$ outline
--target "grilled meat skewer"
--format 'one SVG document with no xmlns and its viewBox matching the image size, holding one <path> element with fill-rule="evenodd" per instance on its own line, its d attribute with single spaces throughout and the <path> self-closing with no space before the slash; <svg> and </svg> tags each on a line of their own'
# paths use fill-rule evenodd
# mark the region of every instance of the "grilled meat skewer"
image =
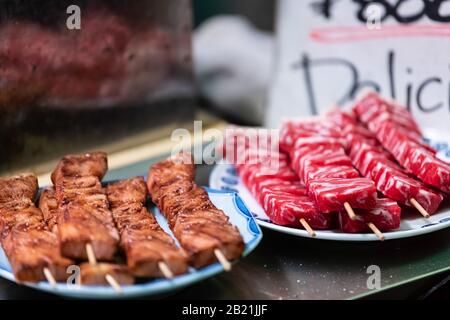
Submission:
<svg viewBox="0 0 450 320">
<path fill-rule="evenodd" d="M 49 231 L 43 217 L 42 211 L 35 207 L 34 201 L 38 188 L 37 180 L 36 176 L 29 174 L 10 178 L 0 179 L 0 238 L 2 246 L 7 256 L 12 268 L 16 279 L 21 282 L 35 282 L 47 280 L 43 270 L 47 269 L 56 281 L 61 281 L 67 278 L 66 270 L 69 265 L 74 264 L 71 260 L 61 256 L 56 235 Z"/>
<path fill-rule="evenodd" d="M 149 170 L 147 185 L 153 201 L 167 218 L 171 229 L 181 245 L 189 255 L 189 261 L 192 266 L 198 268 L 217 261 L 215 250 L 220 250 L 228 261 L 241 257 L 244 247 L 244 242 L 237 228 L 230 223 L 228 217 L 220 210 L 216 208 L 210 200 L 206 191 L 196 185 L 194 181 L 195 169 L 191 154 L 181 153 L 174 157 L 154 164 Z"/>
<path fill-rule="evenodd" d="M 187 254 L 181 249 L 177 247 L 173 239 L 161 228 L 153 215 L 149 213 L 145 205 L 147 194 L 147 188 L 143 177 L 136 177 L 109 184 L 106 189 L 114 220 L 120 233 L 120 246 L 125 253 L 127 258 L 127 263 L 129 267 L 136 276 L 145 277 L 157 277 L 164 276 L 158 263 L 164 262 L 173 274 L 182 274 L 188 271 Z"/>
<path fill-rule="evenodd" d="M 112 277 L 115 281 L 117 283 L 121 285 L 129 285 L 134 283 L 134 279 L 126 265 L 111 263 L 99 263 L 95 264 L 83 263 L 80 266 L 80 284 L 87 285 L 109 285 L 107 277 Z M 55 191 L 53 187 L 48 187 L 43 190 L 40 195 L 39 206 L 42 211 L 45 221 L 48 227 L 53 233 L 57 234 L 58 230 L 57 225 L 58 206 Z"/>
<path fill-rule="evenodd" d="M 61 160 L 52 174 L 52 180 L 55 187 L 58 206 L 57 217 L 58 233 L 62 255 L 68 257 L 87 260 L 86 245 L 90 243 L 98 260 L 112 260 L 118 248 L 119 235 L 114 223 L 105 191 L 101 184 L 101 180 L 107 169 L 107 161 L 106 154 L 102 152 L 97 152 L 80 155 L 68 155 Z"/>
</svg>

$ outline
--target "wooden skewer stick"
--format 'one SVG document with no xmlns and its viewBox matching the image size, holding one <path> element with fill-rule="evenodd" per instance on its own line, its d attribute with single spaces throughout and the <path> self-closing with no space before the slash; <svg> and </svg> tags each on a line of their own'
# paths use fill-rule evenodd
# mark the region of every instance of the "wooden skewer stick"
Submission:
<svg viewBox="0 0 450 320">
<path fill-rule="evenodd" d="M 47 280 L 53 289 L 57 287 L 57 283 L 53 275 L 50 270 L 46 267 L 43 270 L 44 275 Z"/>
<path fill-rule="evenodd" d="M 380 240 L 384 242 L 385 238 L 383 234 L 374 224 L 369 222 L 367 225 Z M 345 208 L 350 218 L 350 219 L 354 221 L 358 219 L 358 218 L 353 209 L 348 202 L 345 202 L 344 204 L 344 208 Z"/>
<path fill-rule="evenodd" d="M 164 276 L 164 277 L 168 279 L 172 279 L 174 276 L 173 272 L 170 269 L 166 263 L 162 261 L 161 261 L 157 263 L 160 270 Z"/>
<path fill-rule="evenodd" d="M 92 245 L 89 243 L 87 244 L 86 245 L 86 251 L 89 263 L 93 265 L 95 265 L 97 264 L 97 260 L 94 253 Z"/>
<path fill-rule="evenodd" d="M 116 292 L 120 294 L 124 292 L 123 291 L 120 285 L 116 280 L 114 277 L 109 274 L 106 274 L 105 278 L 110 285 Z"/>
<path fill-rule="evenodd" d="M 353 209 L 349 203 L 347 202 L 345 202 L 344 205 L 344 207 L 350 218 L 350 219 L 354 221 L 357 220 L 357 217 Z"/>
<path fill-rule="evenodd" d="M 316 233 L 315 232 L 303 217 L 302 219 L 301 217 L 300 222 L 305 229 L 312 238 L 316 237 Z"/>
<path fill-rule="evenodd" d="M 117 293 L 121 294 L 123 291 L 120 285 L 114 277 L 109 274 L 106 274 L 105 278 L 106 280 L 110 285 Z M 90 243 L 86 244 L 86 251 L 88 258 L 89 263 L 92 265 L 97 265 L 97 259 L 96 259 L 92 245 Z"/>
<path fill-rule="evenodd" d="M 225 271 L 230 271 L 232 266 L 231 265 L 231 264 L 224 255 L 222 251 L 221 250 L 216 248 L 214 251 L 215 254 L 218 260 L 222 265 Z"/>
<path fill-rule="evenodd" d="M 425 218 L 429 218 L 430 216 L 430 215 L 416 199 L 412 198 L 411 197 L 410 202 Z"/>
<path fill-rule="evenodd" d="M 385 238 L 382 232 L 372 223 L 367 223 L 368 226 L 379 239 L 379 240 L 384 241 L 385 239 Z"/>
</svg>

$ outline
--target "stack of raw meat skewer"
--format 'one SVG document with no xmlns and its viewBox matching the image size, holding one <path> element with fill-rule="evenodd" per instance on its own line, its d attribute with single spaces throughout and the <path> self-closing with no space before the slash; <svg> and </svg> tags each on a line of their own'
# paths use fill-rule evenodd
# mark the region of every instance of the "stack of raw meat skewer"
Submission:
<svg viewBox="0 0 450 320">
<path fill-rule="evenodd" d="M 273 222 L 280 225 L 305 228 L 311 236 L 315 236 L 315 229 L 325 229 L 338 228 L 344 232 L 374 232 L 381 241 L 385 238 L 382 232 L 400 228 L 401 207 L 413 207 L 426 218 L 436 212 L 450 191 L 450 165 L 437 157 L 435 151 L 424 143 L 420 129 L 410 113 L 404 108 L 381 98 L 377 93 L 370 93 L 355 103 L 352 114 L 335 108 L 324 116 L 301 120 L 286 120 L 279 130 L 279 144 L 271 150 L 259 146 L 267 146 L 266 135 L 256 136 L 257 144 L 245 143 L 245 131 L 239 128 L 227 134 L 224 151 L 228 161 L 231 148 L 239 149 L 240 159 L 232 157 L 240 177 Z"/>
</svg>

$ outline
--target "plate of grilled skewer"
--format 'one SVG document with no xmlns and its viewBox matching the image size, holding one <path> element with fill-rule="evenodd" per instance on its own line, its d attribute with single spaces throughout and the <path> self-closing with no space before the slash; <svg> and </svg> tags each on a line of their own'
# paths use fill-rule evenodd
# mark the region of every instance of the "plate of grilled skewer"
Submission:
<svg viewBox="0 0 450 320">
<path fill-rule="evenodd" d="M 216 166 L 210 177 L 210 186 L 217 189 L 238 192 L 260 225 L 281 232 L 304 237 L 343 241 L 374 241 L 411 237 L 436 231 L 450 226 L 450 137 L 428 130 L 420 130 L 412 115 L 403 107 L 374 93 L 369 93 L 354 104 L 352 112 L 333 109 L 325 115 L 303 119 L 288 119 L 282 125 L 275 138 L 262 129 L 233 127 L 226 132 L 223 148 L 224 163 Z"/>
<path fill-rule="evenodd" d="M 65 156 L 59 163 L 52 175 L 53 186 L 39 189 L 36 177 L 31 173 L 0 180 L 0 226 L 1 236 L 0 259 L 0 276 L 7 279 L 32 288 L 63 296 L 81 298 L 122 298 L 165 295 L 224 271 L 229 271 L 233 264 L 250 253 L 258 244 L 262 237 L 261 230 L 237 193 L 198 187 L 194 182 L 195 168 L 189 154 L 180 154 L 176 157 L 157 163 L 150 168 L 148 178 L 134 177 L 119 181 L 105 182 L 101 181 L 107 170 L 107 158 L 105 153 L 95 152 L 87 154 Z"/>
</svg>

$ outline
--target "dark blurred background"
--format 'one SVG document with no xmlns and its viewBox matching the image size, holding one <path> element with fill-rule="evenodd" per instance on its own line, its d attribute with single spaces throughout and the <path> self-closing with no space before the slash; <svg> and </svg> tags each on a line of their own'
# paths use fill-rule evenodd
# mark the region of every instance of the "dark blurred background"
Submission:
<svg viewBox="0 0 450 320">
<path fill-rule="evenodd" d="M 273 31 L 274 27 L 274 17 L 276 0 L 207 0 L 209 1 L 201 0 L 193 0 L 193 5 L 195 26 L 197 26 L 207 19 L 215 15 L 222 14 L 235 14 L 245 16 L 258 28 L 267 31 Z"/>
</svg>

